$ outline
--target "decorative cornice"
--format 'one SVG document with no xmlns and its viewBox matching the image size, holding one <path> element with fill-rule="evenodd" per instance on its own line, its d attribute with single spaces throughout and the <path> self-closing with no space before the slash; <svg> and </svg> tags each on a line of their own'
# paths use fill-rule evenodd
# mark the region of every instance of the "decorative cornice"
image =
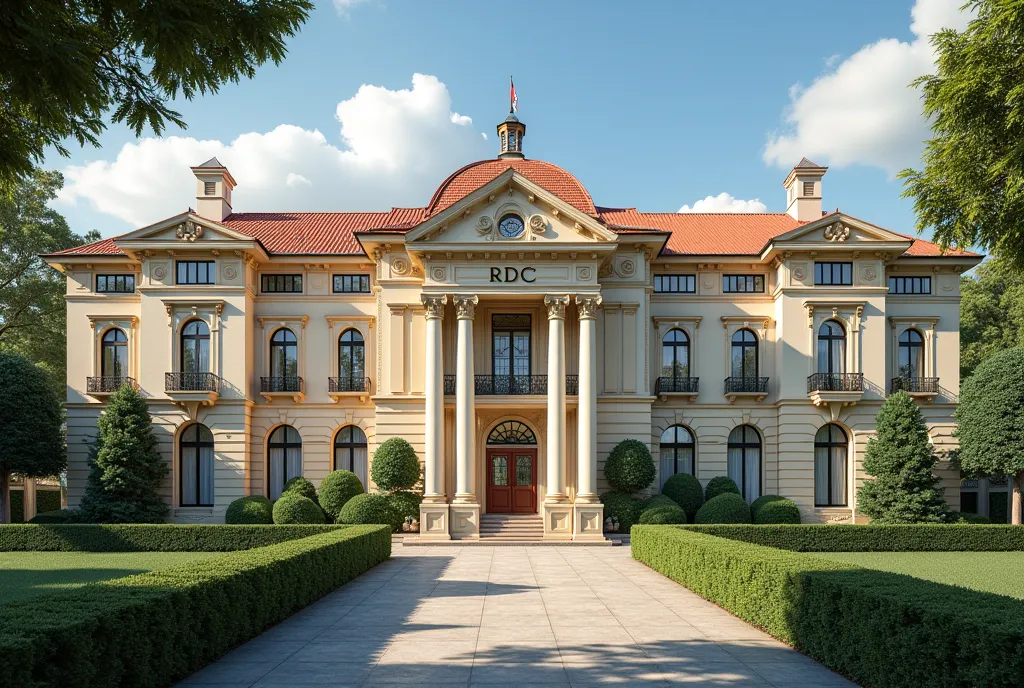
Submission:
<svg viewBox="0 0 1024 688">
<path fill-rule="evenodd" d="M 289 323 L 300 323 L 304 330 L 309 320 L 309 315 L 264 315 L 256 317 L 261 329 L 265 329 L 267 323 L 278 324 L 284 326 Z"/>
<path fill-rule="evenodd" d="M 575 301 L 577 308 L 579 320 L 590 319 L 595 319 L 597 311 L 603 301 L 600 295 L 587 296 L 583 295 L 577 295 Z"/>
<path fill-rule="evenodd" d="M 565 315 L 565 309 L 569 302 L 569 296 L 546 295 L 544 299 L 544 303 L 547 310 L 548 319 L 564 319 Z"/>
</svg>

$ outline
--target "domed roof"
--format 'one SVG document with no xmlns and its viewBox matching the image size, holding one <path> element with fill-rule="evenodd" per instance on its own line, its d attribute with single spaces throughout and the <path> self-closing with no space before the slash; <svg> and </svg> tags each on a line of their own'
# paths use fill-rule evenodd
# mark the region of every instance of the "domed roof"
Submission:
<svg viewBox="0 0 1024 688">
<path fill-rule="evenodd" d="M 427 216 L 441 212 L 469 194 L 484 186 L 511 168 L 534 183 L 542 187 L 578 210 L 591 215 L 596 215 L 596 208 L 588 191 L 572 174 L 557 166 L 543 161 L 526 159 L 488 159 L 469 164 L 450 175 L 438 188 L 427 207 Z"/>
</svg>

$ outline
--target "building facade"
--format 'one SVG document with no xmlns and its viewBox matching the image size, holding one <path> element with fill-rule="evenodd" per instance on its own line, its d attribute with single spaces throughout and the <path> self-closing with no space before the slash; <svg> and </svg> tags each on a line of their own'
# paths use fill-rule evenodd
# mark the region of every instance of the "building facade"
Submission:
<svg viewBox="0 0 1024 688">
<path fill-rule="evenodd" d="M 655 490 L 674 472 L 691 472 L 703 482 L 721 474 L 735 478 L 746 499 L 777 493 L 797 502 L 806 521 L 854 520 L 862 457 L 885 395 L 902 388 L 918 398 L 938 454 L 948 502 L 959 506 L 959 475 L 948 466 L 959 377 L 959 275 L 981 260 L 821 208 L 824 168 L 804 159 L 786 176 L 787 212 L 770 214 L 679 214 L 597 206 L 583 185 L 563 168 L 523 156 L 524 125 L 512 114 L 498 127 L 499 157 L 467 165 L 444 180 L 426 206 L 378 212 L 244 213 L 232 209 L 233 176 L 216 158 L 192 169 L 197 181 L 197 209 L 114 238 L 45 257 L 67 276 L 69 504 L 75 506 L 85 490 L 88 450 L 107 396 L 123 384 L 135 385 L 146 395 L 171 472 L 164 491 L 176 522 L 221 522 L 229 502 L 248 493 L 276 497 L 291 476 L 319 479 L 335 468 L 353 470 L 371 491 L 369 466 L 375 446 L 393 436 L 410 440 L 424 464 L 421 538 L 478 538 L 483 513 L 522 513 L 543 517 L 545 538 L 602 538 L 603 463 L 615 444 L 630 437 L 649 445 L 659 470 Z"/>
</svg>

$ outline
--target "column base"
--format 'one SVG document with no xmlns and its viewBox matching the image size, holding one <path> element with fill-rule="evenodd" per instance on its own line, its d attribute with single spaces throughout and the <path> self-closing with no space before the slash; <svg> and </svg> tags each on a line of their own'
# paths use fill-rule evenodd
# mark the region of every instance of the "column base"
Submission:
<svg viewBox="0 0 1024 688">
<path fill-rule="evenodd" d="M 449 524 L 449 507 L 447 503 L 422 502 L 420 508 L 420 532 L 417 539 L 424 540 L 451 540 Z"/>
<path fill-rule="evenodd" d="M 573 540 L 604 540 L 603 527 L 603 519 L 604 505 L 598 501 L 597 503 L 581 502 L 577 501 L 574 505 L 574 517 Z"/>
<path fill-rule="evenodd" d="M 449 506 L 450 522 L 450 533 L 452 539 L 480 539 L 480 504 L 454 503 Z"/>
<path fill-rule="evenodd" d="M 542 511 L 544 523 L 544 532 L 543 536 L 545 540 L 571 540 L 573 533 L 573 505 L 569 503 L 551 503 L 545 502 L 542 506 Z"/>
</svg>

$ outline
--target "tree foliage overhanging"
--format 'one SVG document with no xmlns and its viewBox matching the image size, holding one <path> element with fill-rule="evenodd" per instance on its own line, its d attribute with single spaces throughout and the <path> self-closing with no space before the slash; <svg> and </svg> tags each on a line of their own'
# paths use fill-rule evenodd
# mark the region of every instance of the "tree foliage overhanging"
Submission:
<svg viewBox="0 0 1024 688">
<path fill-rule="evenodd" d="M 961 379 L 965 379 L 976 369 L 979 364 L 994 354 L 1007 349 L 1024 345 L 1024 271 L 998 256 L 983 263 L 970 275 L 961 278 L 960 328 L 961 342 L 960 361 Z"/>
</svg>

